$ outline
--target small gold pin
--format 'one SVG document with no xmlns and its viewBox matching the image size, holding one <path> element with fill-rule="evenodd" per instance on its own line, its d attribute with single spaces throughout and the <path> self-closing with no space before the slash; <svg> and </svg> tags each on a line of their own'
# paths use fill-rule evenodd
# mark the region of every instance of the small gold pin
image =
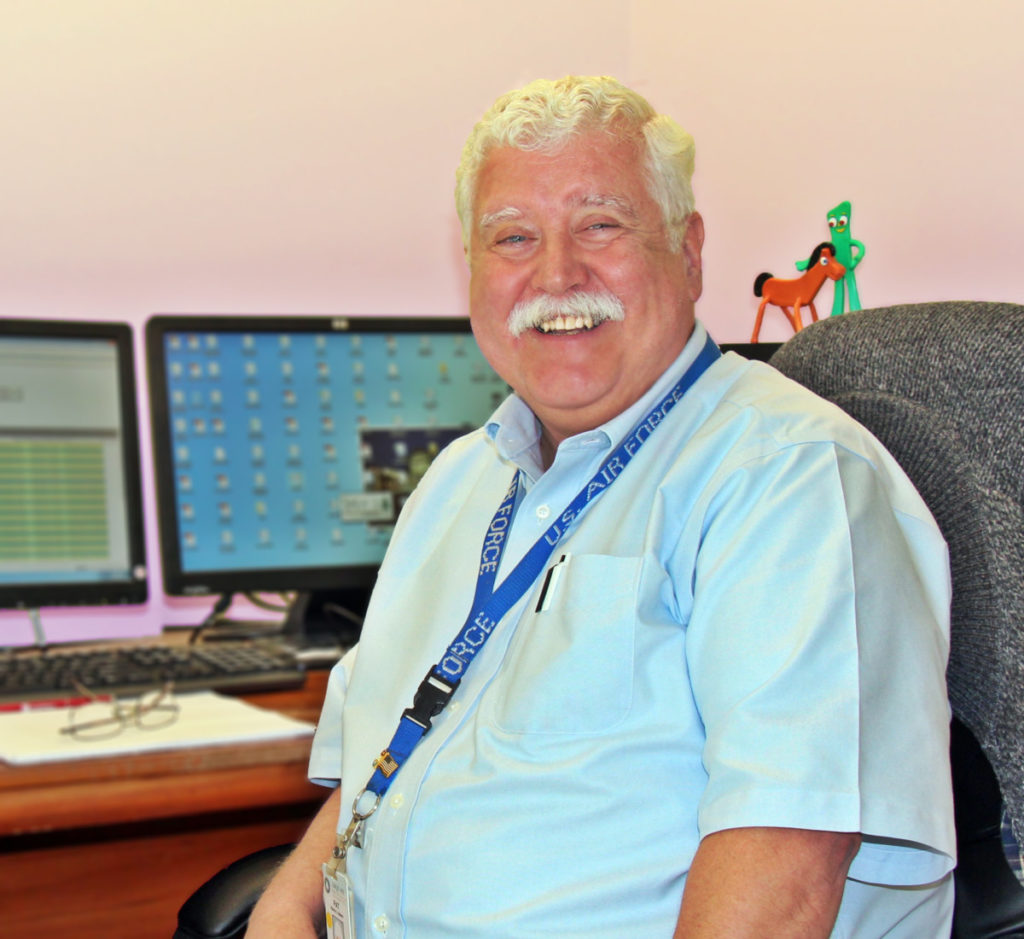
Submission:
<svg viewBox="0 0 1024 939">
<path fill-rule="evenodd" d="M 394 760 L 389 751 L 386 749 L 381 752 L 379 757 L 373 761 L 373 766 L 381 771 L 386 778 L 391 776 L 399 768 L 399 764 Z"/>
</svg>

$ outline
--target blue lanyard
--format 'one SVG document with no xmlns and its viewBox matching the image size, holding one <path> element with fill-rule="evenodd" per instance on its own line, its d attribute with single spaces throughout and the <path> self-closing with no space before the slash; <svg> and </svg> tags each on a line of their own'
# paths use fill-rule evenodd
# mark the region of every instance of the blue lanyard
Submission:
<svg viewBox="0 0 1024 939">
<path fill-rule="evenodd" d="M 402 764 L 431 727 L 431 719 L 437 716 L 447 704 L 469 666 L 503 617 L 535 583 L 556 546 L 582 514 L 618 477 L 632 458 L 679 400 L 721 353 L 709 336 L 700 353 L 674 387 L 643 419 L 604 462 L 601 467 L 496 589 L 494 585 L 518 493 L 520 476 L 517 472 L 489 526 L 484 539 L 476 589 L 470 615 L 440 661 L 432 667 L 415 693 L 413 706 L 404 711 L 390 744 L 374 762 L 374 771 L 365 789 L 380 798 L 384 795 Z"/>
</svg>

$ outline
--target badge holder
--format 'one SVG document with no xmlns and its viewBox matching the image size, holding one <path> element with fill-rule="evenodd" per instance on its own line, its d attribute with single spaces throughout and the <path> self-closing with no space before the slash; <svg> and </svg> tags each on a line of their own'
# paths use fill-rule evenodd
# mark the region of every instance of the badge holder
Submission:
<svg viewBox="0 0 1024 939">
<path fill-rule="evenodd" d="M 373 801 L 366 811 L 359 811 L 359 803 L 368 792 L 364 787 L 353 802 L 352 819 L 344 833 L 339 834 L 330 860 L 322 865 L 323 879 L 323 898 L 327 929 L 327 939 L 355 939 L 356 933 L 355 922 L 354 899 L 351 881 L 347 874 L 346 861 L 349 847 L 361 847 L 361 833 L 364 822 L 375 812 L 380 803 L 380 795 L 372 793 Z"/>
</svg>

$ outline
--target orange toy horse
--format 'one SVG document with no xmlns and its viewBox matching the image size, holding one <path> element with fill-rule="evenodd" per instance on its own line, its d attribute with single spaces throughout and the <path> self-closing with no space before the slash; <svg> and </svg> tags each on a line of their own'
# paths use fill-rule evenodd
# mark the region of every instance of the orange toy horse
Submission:
<svg viewBox="0 0 1024 939">
<path fill-rule="evenodd" d="M 846 268 L 835 259 L 835 249 L 831 242 L 825 242 L 818 245 L 812 253 L 805 273 L 794 279 L 779 279 L 766 272 L 759 275 L 754 283 L 754 295 L 763 298 L 758 310 L 751 341 L 757 343 L 765 307 L 770 303 L 779 307 L 788 318 L 795 332 L 802 330 L 801 309 L 805 305 L 809 307 L 813 321 L 817 321 L 818 317 L 813 300 L 827 276 L 835 281 L 844 276 Z"/>
</svg>

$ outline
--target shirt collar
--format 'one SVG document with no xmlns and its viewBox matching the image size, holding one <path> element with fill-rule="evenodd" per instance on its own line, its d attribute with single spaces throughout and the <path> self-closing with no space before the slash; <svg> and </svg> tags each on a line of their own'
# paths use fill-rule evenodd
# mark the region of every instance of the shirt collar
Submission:
<svg viewBox="0 0 1024 939">
<path fill-rule="evenodd" d="M 602 452 L 609 451 L 622 440 L 645 415 L 674 385 L 681 375 L 698 356 L 707 339 L 707 333 L 702 323 L 697 321 L 691 336 L 678 356 L 640 399 L 618 415 L 598 427 L 567 438 L 560 444 L 559 449 L 591 449 Z M 498 407 L 485 426 L 486 433 L 494 443 L 499 455 L 521 469 L 532 479 L 538 478 L 543 472 L 540 456 L 540 424 L 531 410 L 517 394 L 513 393 Z"/>
</svg>

